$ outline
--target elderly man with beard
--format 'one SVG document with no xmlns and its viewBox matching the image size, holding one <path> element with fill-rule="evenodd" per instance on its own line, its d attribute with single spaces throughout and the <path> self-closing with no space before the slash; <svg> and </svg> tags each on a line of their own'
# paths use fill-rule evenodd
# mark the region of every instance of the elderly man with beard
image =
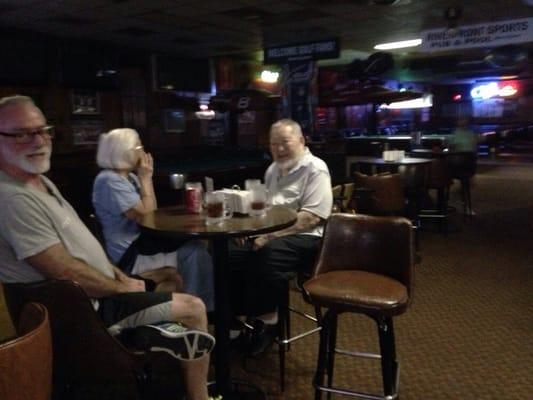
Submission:
<svg viewBox="0 0 533 400">
<path fill-rule="evenodd" d="M 332 203 L 331 179 L 328 168 L 324 161 L 312 155 L 307 147 L 299 123 L 289 119 L 282 119 L 273 124 L 270 131 L 270 149 L 274 161 L 265 172 L 265 183 L 268 190 L 272 205 L 282 205 L 297 211 L 297 220 L 291 227 L 275 232 L 249 239 L 230 248 L 230 259 L 235 279 L 244 278 L 244 299 L 234 299 L 236 314 L 244 313 L 253 320 L 254 329 L 248 351 L 252 355 L 256 355 L 264 351 L 272 342 L 277 334 L 277 308 L 286 286 L 286 281 L 292 278 L 299 271 L 310 271 L 314 264 L 322 234 L 324 222 L 331 213 Z"/>
<path fill-rule="evenodd" d="M 44 116 L 29 97 L 21 96 L 0 98 L 0 282 L 33 282 L 51 278 L 76 281 L 92 300 L 95 308 L 112 334 L 138 326 L 149 346 L 141 350 L 164 351 L 178 359 L 186 362 L 182 363 L 188 400 L 208 400 L 206 383 L 209 361 L 208 354 L 214 346 L 214 338 L 207 333 L 207 318 L 204 304 L 201 300 L 190 295 L 179 293 L 158 293 L 146 292 L 144 281 L 127 276 L 109 262 L 103 249 L 53 183 L 43 175 L 50 168 L 53 128 L 47 124 Z"/>
</svg>

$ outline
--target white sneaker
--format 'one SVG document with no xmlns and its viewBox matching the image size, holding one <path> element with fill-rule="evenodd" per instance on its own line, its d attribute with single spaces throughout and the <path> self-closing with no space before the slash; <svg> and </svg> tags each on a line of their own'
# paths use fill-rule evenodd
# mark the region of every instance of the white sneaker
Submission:
<svg viewBox="0 0 533 400">
<path fill-rule="evenodd" d="M 183 361 L 190 361 L 202 358 L 210 353 L 213 349 L 215 345 L 215 338 L 207 332 L 188 328 L 181 324 L 177 323 L 163 323 L 156 325 L 144 325 L 136 328 L 136 342 L 148 351 L 155 352 L 165 352 L 173 357 Z"/>
</svg>

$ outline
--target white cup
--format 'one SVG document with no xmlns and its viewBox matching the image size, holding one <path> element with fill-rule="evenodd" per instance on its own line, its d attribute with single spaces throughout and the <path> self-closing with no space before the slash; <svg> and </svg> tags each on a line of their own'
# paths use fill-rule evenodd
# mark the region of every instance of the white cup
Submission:
<svg viewBox="0 0 533 400">
<path fill-rule="evenodd" d="M 187 177 L 183 174 L 175 173 L 169 176 L 169 179 L 171 188 L 178 190 L 184 188 L 184 184 Z"/>
<path fill-rule="evenodd" d="M 268 208 L 268 193 L 266 187 L 263 185 L 259 185 L 254 187 L 250 191 L 250 198 L 249 215 L 255 217 L 261 217 L 265 215 Z"/>
<path fill-rule="evenodd" d="M 253 189 L 253 188 L 261 185 L 261 180 L 259 179 L 246 179 L 245 182 L 245 190 L 249 191 Z"/>
<path fill-rule="evenodd" d="M 213 225 L 221 223 L 225 220 L 230 218 L 234 215 L 228 204 L 226 198 L 224 194 L 219 192 L 207 192 L 205 196 L 206 210 L 206 225 Z"/>
</svg>

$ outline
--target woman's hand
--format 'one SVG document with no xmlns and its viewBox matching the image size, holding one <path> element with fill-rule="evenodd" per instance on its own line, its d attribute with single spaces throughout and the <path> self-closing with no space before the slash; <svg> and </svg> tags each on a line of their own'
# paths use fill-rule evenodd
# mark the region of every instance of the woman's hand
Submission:
<svg viewBox="0 0 533 400">
<path fill-rule="evenodd" d="M 119 283 L 120 281 L 122 291 L 127 293 L 132 292 L 146 292 L 145 282 L 144 281 L 132 278 L 122 273 L 123 274 L 116 274 L 116 278 Z"/>
<path fill-rule="evenodd" d="M 137 169 L 137 174 L 140 180 L 141 179 L 151 179 L 153 174 L 153 159 L 150 153 L 145 153 L 144 151 L 140 154 L 139 163 Z"/>
</svg>

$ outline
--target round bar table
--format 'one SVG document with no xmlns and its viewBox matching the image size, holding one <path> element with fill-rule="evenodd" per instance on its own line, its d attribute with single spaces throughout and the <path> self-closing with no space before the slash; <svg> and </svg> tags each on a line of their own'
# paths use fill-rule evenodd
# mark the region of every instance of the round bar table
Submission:
<svg viewBox="0 0 533 400">
<path fill-rule="evenodd" d="M 272 232 L 286 228 L 294 224 L 296 220 L 296 212 L 282 206 L 272 206 L 264 217 L 252 217 L 245 215 L 237 215 L 216 225 L 205 225 L 205 214 L 188 214 L 183 207 L 171 207 L 161 208 L 144 216 L 140 221 L 141 230 L 148 234 L 161 237 L 181 239 L 187 238 L 206 239 L 212 241 L 213 251 L 215 298 L 215 336 L 216 340 L 215 353 L 215 373 L 217 393 L 222 394 L 225 400 L 245 398 L 237 393 L 232 394 L 231 385 L 231 380 L 229 342 L 229 328 L 231 316 L 230 305 L 230 271 L 228 263 L 228 240 L 233 237 L 241 237 L 258 235 Z"/>
</svg>

